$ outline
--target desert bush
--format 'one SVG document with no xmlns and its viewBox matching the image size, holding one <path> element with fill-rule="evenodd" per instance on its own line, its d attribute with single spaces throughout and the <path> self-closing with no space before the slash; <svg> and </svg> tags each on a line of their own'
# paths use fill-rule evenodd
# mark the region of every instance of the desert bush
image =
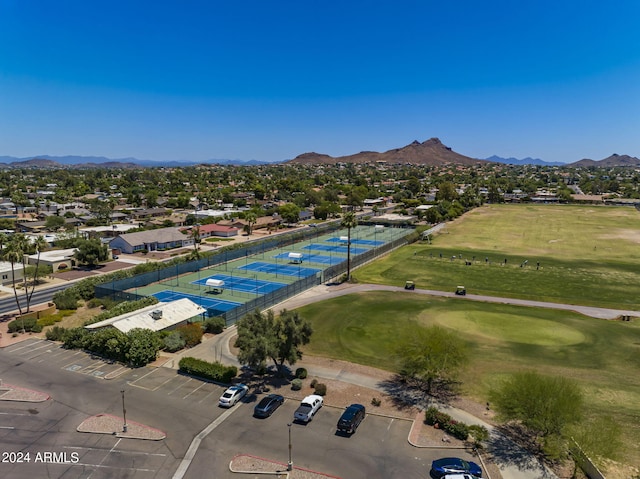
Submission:
<svg viewBox="0 0 640 479">
<path fill-rule="evenodd" d="M 375 398 L 372 398 L 371 403 L 373 406 L 378 407 L 381 405 L 381 400 L 377 398 L 373 397 Z"/>
<path fill-rule="evenodd" d="M 56 306 L 57 309 L 76 310 L 78 307 L 79 295 L 71 288 L 59 291 L 54 294 L 52 300 Z"/>
<path fill-rule="evenodd" d="M 45 335 L 47 340 L 54 341 L 62 341 L 64 340 L 64 336 L 66 332 L 66 329 L 60 326 L 52 326 L 54 327 L 48 330 L 47 330 Z"/>
<path fill-rule="evenodd" d="M 316 383 L 315 388 L 314 387 L 316 395 L 325 396 L 327 391 L 327 387 L 326 384 L 322 383 Z"/>
<path fill-rule="evenodd" d="M 313 388 L 315 388 L 318 382 L 318 381 L 315 377 L 310 383 L 310 387 Z"/>
<path fill-rule="evenodd" d="M 193 347 L 200 343 L 202 339 L 203 333 L 202 327 L 196 323 L 192 323 L 177 327 L 175 331 L 178 331 L 185 343 L 185 347 Z"/>
<path fill-rule="evenodd" d="M 175 352 L 184 348 L 185 345 L 185 341 L 181 335 L 179 331 L 172 331 L 167 335 L 163 338 L 164 348 L 167 352 Z"/>
<path fill-rule="evenodd" d="M 303 389 L 302 388 L 302 380 L 298 378 L 291 380 L 291 389 L 295 391 Z"/>
<path fill-rule="evenodd" d="M 443 425 L 443 429 L 450 434 L 456 438 L 462 440 L 467 440 L 469 433 L 468 426 L 464 423 L 459 422 L 452 420 L 447 422 Z"/>
<path fill-rule="evenodd" d="M 22 332 L 23 330 L 26 332 L 42 332 L 42 327 L 37 323 L 37 319 L 34 317 L 29 317 L 22 319 L 16 319 L 10 322 L 7 327 L 9 333 Z"/>
<path fill-rule="evenodd" d="M 208 333 L 217 334 L 222 333 L 226 325 L 224 318 L 217 316 L 210 318 L 206 319 L 202 324 L 203 330 Z"/>
<path fill-rule="evenodd" d="M 483 447 L 483 443 L 489 439 L 489 432 L 486 427 L 480 425 L 474 424 L 468 425 L 468 433 L 472 438 L 474 447 L 479 448 Z"/>
<path fill-rule="evenodd" d="M 307 375 L 308 374 L 306 369 L 301 367 L 299 368 L 297 368 L 295 372 L 295 377 L 301 379 L 306 379 Z"/>
</svg>

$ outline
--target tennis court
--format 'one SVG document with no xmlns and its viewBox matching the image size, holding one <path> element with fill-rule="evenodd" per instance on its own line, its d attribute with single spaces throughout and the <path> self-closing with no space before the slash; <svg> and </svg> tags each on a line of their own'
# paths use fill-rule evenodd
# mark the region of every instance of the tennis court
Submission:
<svg viewBox="0 0 640 479">
<path fill-rule="evenodd" d="M 321 271 L 320 269 L 302 267 L 298 265 L 293 265 L 285 264 L 285 265 L 261 262 L 254 262 L 240 267 L 237 269 L 261 272 L 278 275 L 304 277 L 312 276 Z"/>
<path fill-rule="evenodd" d="M 348 254 L 348 247 L 346 246 L 322 245 L 324 244 L 313 243 L 302 248 L 303 249 L 315 250 L 322 251 Z M 351 247 L 351 254 L 361 254 L 369 250 L 367 248 L 363 248 Z"/>
<path fill-rule="evenodd" d="M 288 285 L 285 283 L 275 282 L 259 280 L 255 278 L 240 277 L 221 274 L 217 274 L 206 278 L 192 281 L 193 284 L 206 285 L 206 281 L 209 279 L 223 280 L 224 284 L 223 288 L 232 290 L 257 294 L 267 294 Z"/>
<path fill-rule="evenodd" d="M 346 260 L 346 258 L 336 256 L 336 257 L 320 255 L 316 254 L 305 254 L 302 259 L 306 262 L 318 263 L 323 264 L 332 265 L 340 263 Z M 282 253 L 273 257 L 279 259 L 289 259 L 289 253 Z"/>
<path fill-rule="evenodd" d="M 214 299 L 186 293 L 165 290 L 151 294 L 160 301 L 165 302 L 169 302 L 181 299 L 186 298 L 206 309 L 209 316 L 218 316 L 241 305 L 243 303 Z"/>
<path fill-rule="evenodd" d="M 351 241 L 352 244 L 357 244 L 365 246 L 372 246 L 376 247 L 385 244 L 385 241 L 375 240 L 371 240 L 355 238 L 352 238 Z M 341 238 L 337 237 L 333 237 L 326 240 L 326 241 L 331 242 L 339 242 L 346 245 L 346 241 L 341 240 Z"/>
</svg>

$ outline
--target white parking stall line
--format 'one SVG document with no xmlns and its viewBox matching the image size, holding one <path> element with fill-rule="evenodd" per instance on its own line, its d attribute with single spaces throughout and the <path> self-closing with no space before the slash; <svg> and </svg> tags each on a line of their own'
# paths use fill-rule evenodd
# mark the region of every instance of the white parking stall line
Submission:
<svg viewBox="0 0 640 479">
<path fill-rule="evenodd" d="M 31 346 L 45 342 L 42 340 L 35 340 L 31 341 L 32 340 L 24 342 L 18 343 L 20 345 L 13 346 L 9 346 L 7 349 L 9 352 L 14 353 L 22 350 L 27 349 L 31 350 Z"/>
<path fill-rule="evenodd" d="M 171 395 L 183 386 L 189 383 L 189 382 L 193 380 L 191 378 L 187 378 L 187 381 L 184 382 L 180 384 L 170 392 L 168 393 L 167 394 L 167 395 Z M 173 379 L 172 377 L 171 379 Z"/>
<path fill-rule="evenodd" d="M 133 451 L 122 449 L 123 450 L 117 449 L 111 449 L 110 452 L 133 455 L 149 456 L 166 457 L 168 454 L 158 453 L 151 453 L 147 452 Z M 104 451 L 104 448 L 97 448 L 77 446 L 61 446 L 65 449 L 69 449 L 87 451 L 87 452 L 94 451 Z"/>
<path fill-rule="evenodd" d="M 202 384 L 195 389 L 193 390 L 188 394 L 183 397 L 183 399 L 185 399 L 189 397 L 192 394 L 196 392 L 201 388 L 205 386 L 208 383 L 204 382 Z"/>
<path fill-rule="evenodd" d="M 216 392 L 215 389 L 214 389 L 203 398 L 199 401 L 197 402 L 200 403 L 201 403 L 215 392 Z"/>
</svg>

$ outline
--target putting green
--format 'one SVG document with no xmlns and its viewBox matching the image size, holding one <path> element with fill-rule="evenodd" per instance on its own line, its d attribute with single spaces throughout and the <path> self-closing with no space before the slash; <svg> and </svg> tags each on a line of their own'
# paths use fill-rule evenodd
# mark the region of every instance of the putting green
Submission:
<svg viewBox="0 0 640 479">
<path fill-rule="evenodd" d="M 480 336 L 492 340 L 544 346 L 563 346 L 579 344 L 586 340 L 583 333 L 571 327 L 555 321 L 510 314 L 497 314 L 475 311 L 451 311 L 449 312 L 442 312 L 435 317 L 436 322 L 445 327 L 453 329 L 465 334 Z"/>
</svg>

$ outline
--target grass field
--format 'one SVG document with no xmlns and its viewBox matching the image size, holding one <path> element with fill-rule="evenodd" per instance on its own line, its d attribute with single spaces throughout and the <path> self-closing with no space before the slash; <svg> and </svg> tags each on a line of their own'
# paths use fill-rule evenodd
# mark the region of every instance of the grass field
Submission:
<svg viewBox="0 0 640 479">
<path fill-rule="evenodd" d="M 571 312 L 438 298 L 408 293 L 365 293 L 337 298 L 301 308 L 301 315 L 313 321 L 314 335 L 305 352 L 393 370 L 396 366 L 393 359 L 403 337 L 419 327 L 435 324 L 454 330 L 468 344 L 473 359 L 462 375 L 463 393 L 485 403 L 489 389 L 505 376 L 515 371 L 532 369 L 544 374 L 565 376 L 577 380 L 586 394 L 586 419 L 611 415 L 623 428 L 625 449 L 621 454 L 623 462 L 638 467 L 640 460 L 640 321 L 624 322 L 593 319 Z M 625 309 L 640 310 L 640 296 L 637 292 L 640 281 L 640 213 L 632 208 L 541 205 L 493 205 L 476 209 L 448 225 L 443 232 L 425 241 L 396 250 L 387 256 L 353 272 L 357 282 L 403 285 L 406 280 L 414 280 L 419 288 L 453 291 L 457 285 L 465 285 L 470 293 Z"/>
<path fill-rule="evenodd" d="M 300 315 L 312 321 L 314 332 L 311 343 L 305 349 L 306 353 L 349 361 L 395 371 L 394 358 L 403 338 L 411 334 L 416 328 L 437 325 L 453 330 L 468 344 L 471 360 L 461 377 L 463 394 L 485 403 L 489 389 L 507 374 L 520 370 L 535 370 L 543 374 L 570 377 L 578 381 L 585 394 L 587 419 L 605 415 L 611 416 L 623 427 L 627 448 L 622 455 L 633 464 L 640 465 L 640 353 L 640 323 L 592 319 L 572 312 L 466 301 L 406 293 L 374 292 L 344 296 L 299 308 Z"/>
<path fill-rule="evenodd" d="M 354 272 L 354 278 L 360 282 L 403 285 L 406 279 L 415 281 L 418 288 L 452 291 L 458 285 L 465 285 L 469 293 L 624 309 L 640 310 L 640 295 L 635 294 L 635 285 L 640 284 L 640 212 L 631 207 L 597 207 L 554 205 L 491 205 L 474 210 L 446 226 L 444 232 L 433 236 L 430 243 L 425 241 L 397 250 L 390 255 Z"/>
</svg>

